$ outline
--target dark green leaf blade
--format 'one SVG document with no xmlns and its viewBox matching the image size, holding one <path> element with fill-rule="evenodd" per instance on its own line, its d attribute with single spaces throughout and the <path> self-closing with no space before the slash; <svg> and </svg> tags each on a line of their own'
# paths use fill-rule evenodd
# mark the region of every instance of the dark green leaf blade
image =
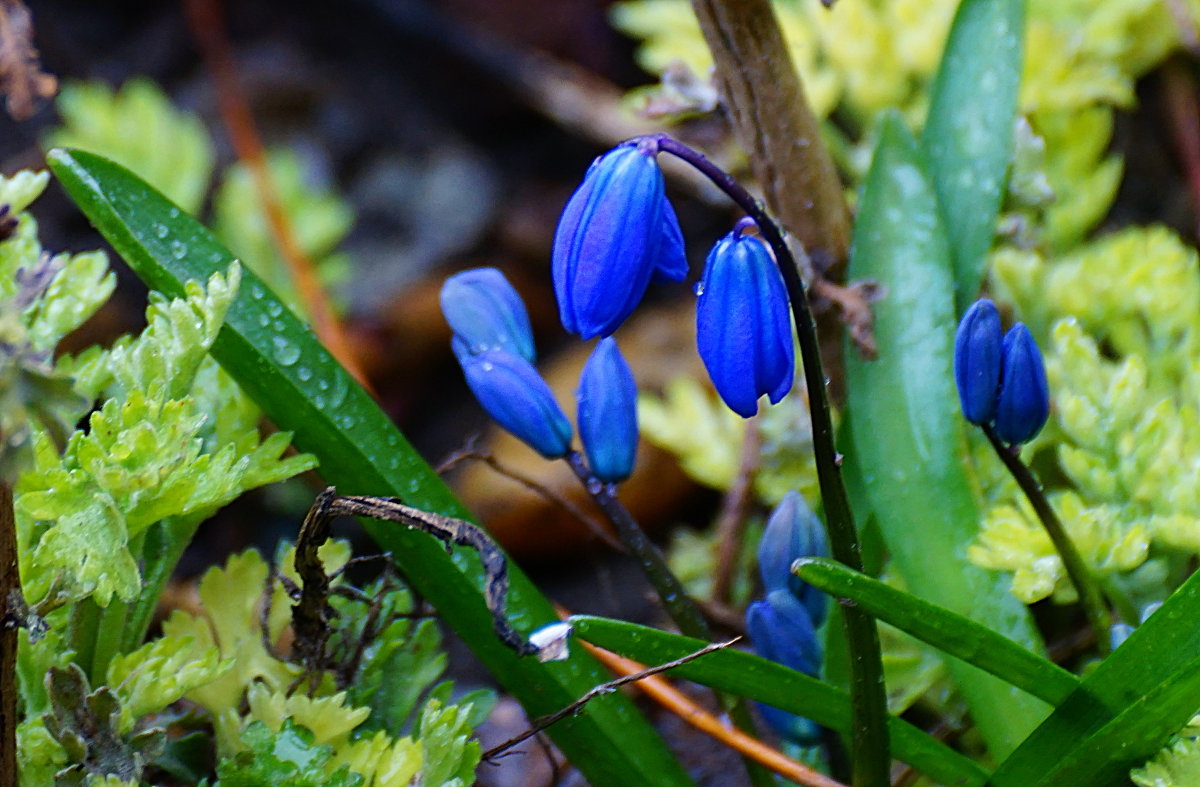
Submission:
<svg viewBox="0 0 1200 787">
<path fill-rule="evenodd" d="M 1082 685 L 1061 704 L 997 770 L 991 783 L 999 787 L 1023 787 L 1039 783 L 1083 746 L 1093 745 L 1092 736 L 1122 729 L 1130 731 L 1130 742 L 1107 752 L 1105 758 L 1136 765 L 1165 744 L 1167 735 L 1179 729 L 1200 705 L 1200 693 L 1190 688 L 1200 647 L 1200 573 L 1195 573 L 1109 657 L 1082 681 Z M 1183 709 L 1175 707 L 1169 686 L 1179 680 Z M 1162 701 L 1147 703 L 1143 699 L 1163 693 Z M 1122 717 L 1119 726 L 1113 720 Z"/>
<path fill-rule="evenodd" d="M 1037 654 L 1043 647 L 1024 606 L 1008 592 L 1005 579 L 968 562 L 965 555 L 980 520 L 976 482 L 970 473 L 964 427 L 953 382 L 952 362 L 955 322 L 950 254 L 918 145 L 896 115 L 884 117 L 880 137 L 860 203 L 849 274 L 852 279 L 877 281 L 885 295 L 874 307 L 879 360 L 865 362 L 849 347 L 846 365 L 850 443 L 842 451 L 852 453 L 867 496 L 866 507 L 873 512 L 897 570 L 909 591 L 918 596 L 988 626 Z M 946 662 L 992 754 L 1006 757 L 1048 713 L 1047 705 L 966 664 L 953 659 Z"/>
<path fill-rule="evenodd" d="M 411 506 L 449 516 L 470 518 L 448 488 L 412 448 L 379 407 L 317 341 L 312 334 L 250 271 L 243 271 L 242 287 L 211 352 L 280 428 L 294 432 L 297 448 L 318 455 L 322 475 L 342 493 L 401 497 Z M 52 171 L 90 221 L 148 285 L 172 297 L 181 295 L 186 280 L 203 280 L 229 266 L 234 259 L 208 231 L 127 170 L 96 155 L 80 151 L 53 150 L 47 157 Z M 554 713 L 608 676 L 584 653 L 560 664 L 546 664 L 517 656 L 496 639 L 482 593 L 482 570 L 475 554 L 461 549 L 450 554 L 431 537 L 391 524 L 365 520 L 364 526 L 382 548 L 392 554 L 414 588 L 432 603 L 500 682 L 519 699 L 532 716 Z M 594 784 L 691 784 L 690 780 L 647 722 L 625 697 L 614 693 L 549 731 L 559 745 Z M 509 621 L 523 633 L 558 618 L 548 602 L 515 565 L 510 565 Z"/>
<path fill-rule="evenodd" d="M 803 674 L 750 654 L 726 648 L 670 670 L 670 676 L 689 680 L 765 703 L 808 718 L 844 734 L 849 734 L 851 722 L 850 699 L 846 692 Z M 647 665 L 662 664 L 693 653 L 710 643 L 627 622 L 598 617 L 579 615 L 569 618 L 577 636 L 593 644 Z M 988 773 L 975 762 L 956 752 L 917 728 L 895 717 L 888 717 L 892 754 L 944 785 L 982 785 Z"/>
<path fill-rule="evenodd" d="M 1080 683 L 1074 675 L 991 630 L 963 616 L 899 590 L 826 558 L 801 558 L 793 570 L 807 583 L 837 598 L 851 601 L 878 619 L 977 667 L 1038 698 L 1055 705 L 1064 700 Z"/>
<path fill-rule="evenodd" d="M 1007 170 L 1012 158 L 1014 126 L 1022 64 L 1024 16 L 1024 0 L 963 0 L 957 11 L 934 85 L 922 140 L 929 162 L 929 173 L 935 187 L 954 262 L 956 302 L 960 314 L 978 294 L 1003 197 Z"/>
</svg>

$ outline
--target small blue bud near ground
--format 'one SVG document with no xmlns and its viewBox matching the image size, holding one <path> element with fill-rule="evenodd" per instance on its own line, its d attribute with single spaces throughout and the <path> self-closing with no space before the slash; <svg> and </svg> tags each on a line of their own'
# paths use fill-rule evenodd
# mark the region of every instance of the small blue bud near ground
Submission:
<svg viewBox="0 0 1200 787">
<path fill-rule="evenodd" d="M 1028 442 L 1042 429 L 1049 416 L 1049 391 L 1043 359 L 1035 340 L 1025 325 L 1018 321 L 1004 337 L 1002 352 L 1001 377 L 995 417 L 995 430 L 998 437 L 1005 442 L 1013 445 Z"/>
<path fill-rule="evenodd" d="M 663 177 L 656 161 L 657 147 L 648 139 L 637 143 L 622 145 L 602 155 L 593 164 L 564 209 L 557 228 L 552 253 L 552 275 L 563 327 L 585 339 L 612 334 L 640 302 L 652 277 L 680 282 L 688 273 L 682 234 L 673 208 L 666 198 Z"/>
<path fill-rule="evenodd" d="M 982 298 L 976 301 L 963 315 L 956 333 L 954 355 L 955 378 L 964 417 L 971 423 L 981 425 L 990 423 L 995 416 L 1001 371 L 1001 348 L 1003 337 L 999 313 L 991 299 Z"/>
<path fill-rule="evenodd" d="M 777 403 L 792 389 L 795 362 L 789 305 L 784 281 L 766 245 L 756 237 L 743 234 L 746 224 L 740 221 L 733 231 L 717 242 L 708 257 L 698 292 L 697 315 L 697 343 L 700 356 L 718 393 L 730 409 L 747 419 L 757 413 L 759 397 L 766 394 L 772 404 Z"/>
<path fill-rule="evenodd" d="M 462 271 L 447 278 L 442 287 L 439 295 L 441 310 L 453 333 L 466 343 L 473 354 L 492 348 L 501 348 L 515 353 L 532 363 L 537 359 L 529 317 L 523 301 L 504 275 L 495 268 L 486 267 Z"/>
<path fill-rule="evenodd" d="M 572 434 L 571 425 L 555 400 L 549 387 L 530 362 L 507 349 L 495 348 L 472 354 L 465 343 L 456 337 L 453 346 L 469 387 L 485 411 L 501 426 L 548 459 L 561 458 L 569 451 Z"/>
<path fill-rule="evenodd" d="M 593 474 L 606 483 L 617 483 L 628 478 L 634 467 L 638 440 L 636 383 L 630 368 L 620 352 L 615 339 L 608 337 L 598 343 L 584 366 L 577 391 L 577 420 L 582 443 Z"/>
<path fill-rule="evenodd" d="M 787 493 L 771 514 L 758 546 L 758 558 L 760 574 L 766 591 L 788 590 L 805 606 L 814 627 L 820 626 L 827 614 L 828 599 L 826 595 L 804 582 L 790 570 L 792 565 L 798 558 L 814 556 L 827 556 L 828 549 L 823 526 L 799 492 L 792 490 Z"/>
<path fill-rule="evenodd" d="M 820 670 L 822 654 L 813 623 L 806 608 L 786 589 L 769 591 L 765 599 L 751 603 L 747 609 L 745 619 L 747 632 L 756 653 L 762 657 L 816 678 Z M 763 719 L 780 735 L 799 744 L 812 744 L 819 736 L 819 727 L 809 720 L 764 704 L 758 703 Z"/>
</svg>

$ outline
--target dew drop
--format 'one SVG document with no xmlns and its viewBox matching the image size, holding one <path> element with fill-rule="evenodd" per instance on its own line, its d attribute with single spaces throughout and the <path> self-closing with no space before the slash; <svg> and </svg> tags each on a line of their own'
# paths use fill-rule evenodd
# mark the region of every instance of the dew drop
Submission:
<svg viewBox="0 0 1200 787">
<path fill-rule="evenodd" d="M 702 296 L 704 292 L 704 285 L 702 281 L 700 281 L 695 284 L 693 289 L 696 296 Z"/>
<path fill-rule="evenodd" d="M 176 240 L 171 243 L 171 253 L 176 259 L 183 260 L 187 255 L 187 246 L 180 241 Z"/>
<path fill-rule="evenodd" d="M 259 314 L 257 320 L 260 326 L 265 327 L 270 323 L 268 316 L 264 314 Z"/>
<path fill-rule="evenodd" d="M 283 366 L 290 366 L 296 363 L 299 359 L 301 353 L 299 347 L 284 337 L 278 336 L 273 338 L 273 355 L 276 361 Z"/>
<path fill-rule="evenodd" d="M 168 236 L 169 232 L 168 228 L 162 224 L 156 224 L 154 230 L 156 236 L 160 239 L 164 239 Z"/>
<path fill-rule="evenodd" d="M 220 264 L 222 261 L 222 256 L 219 252 L 215 252 L 210 255 L 209 259 L 210 263 L 215 264 Z"/>
<path fill-rule="evenodd" d="M 260 285 L 254 284 L 251 289 L 251 294 L 254 299 L 259 300 L 264 296 L 264 290 Z"/>
<path fill-rule="evenodd" d="M 306 382 L 312 378 L 312 371 L 306 366 L 300 366 L 296 373 L 299 380 Z"/>
<path fill-rule="evenodd" d="M 355 419 L 348 415 L 343 415 L 339 421 L 340 425 L 345 429 L 349 429 L 353 427 L 356 423 Z"/>
<path fill-rule="evenodd" d="M 268 304 L 267 309 L 271 317 L 278 317 L 282 314 L 283 308 L 279 302 L 273 302 Z"/>
<path fill-rule="evenodd" d="M 174 219 L 179 218 L 180 214 L 180 210 L 174 207 L 170 209 L 168 214 L 170 218 Z"/>
<path fill-rule="evenodd" d="M 318 388 L 323 391 L 328 390 L 329 386 L 328 379 L 323 378 L 318 381 Z"/>
<path fill-rule="evenodd" d="M 586 487 L 590 495 L 598 495 L 603 489 L 603 484 L 598 478 L 592 478 L 588 480 Z"/>
</svg>

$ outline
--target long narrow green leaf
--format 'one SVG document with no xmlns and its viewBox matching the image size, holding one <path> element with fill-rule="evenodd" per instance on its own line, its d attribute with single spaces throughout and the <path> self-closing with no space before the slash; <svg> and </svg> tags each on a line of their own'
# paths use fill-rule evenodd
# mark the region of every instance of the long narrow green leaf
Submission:
<svg viewBox="0 0 1200 787">
<path fill-rule="evenodd" d="M 242 287 L 211 352 L 281 429 L 292 430 L 298 448 L 319 456 L 321 474 L 342 493 L 398 496 L 414 507 L 450 516 L 470 516 L 379 408 L 293 314 L 250 271 L 244 271 Z M 206 229 L 126 169 L 91 153 L 58 150 L 48 154 L 51 169 L 91 222 L 148 285 L 171 296 L 181 296 L 186 280 L 204 280 L 234 260 Z M 364 526 L 383 549 L 391 553 L 415 589 L 432 603 L 492 673 L 535 716 L 555 712 L 607 677 L 585 653 L 560 664 L 542 664 L 532 657 L 520 658 L 496 639 L 482 593 L 482 572 L 477 556 L 466 550 L 447 551 L 430 536 L 387 523 L 364 521 Z M 642 716 L 620 694 L 612 694 L 550 730 L 557 743 L 593 784 L 691 784 L 689 779 Z M 556 618 L 551 606 L 515 565 L 510 565 L 509 619 L 519 631 L 527 632 Z"/>
<path fill-rule="evenodd" d="M 846 365 L 850 444 L 862 485 L 897 570 L 912 593 L 991 628 L 1038 654 L 1043 648 L 1026 609 L 1008 592 L 1004 578 L 967 562 L 965 555 L 980 519 L 976 482 L 969 473 L 965 432 L 953 383 L 952 360 L 955 322 L 950 254 L 919 148 L 896 115 L 883 119 L 880 138 L 859 205 L 849 274 L 853 279 L 877 281 L 885 295 L 874 307 L 879 360 L 866 362 L 848 348 Z M 946 663 L 994 757 L 1009 754 L 1050 710 L 1038 700 L 965 663 L 950 658 Z"/>
<path fill-rule="evenodd" d="M 979 293 L 1003 195 L 1007 170 L 1013 155 L 1013 136 L 1022 64 L 1024 17 L 1024 0 L 962 0 L 954 19 L 934 85 L 922 140 L 929 162 L 929 172 L 937 194 L 954 263 L 957 307 L 960 314 Z"/>
<path fill-rule="evenodd" d="M 1040 782 L 1078 751 L 1080 759 L 1086 759 L 1086 748 L 1106 739 L 1091 738 L 1125 728 L 1131 736 L 1128 746 L 1122 741 L 1103 755 L 1120 765 L 1137 764 L 1163 745 L 1168 734 L 1180 728 L 1200 705 L 1200 692 L 1195 687 L 1193 673 L 1200 648 L 1200 573 L 1194 574 L 1110 656 L 1106 658 L 1028 739 L 998 768 L 991 783 L 999 787 L 1023 787 Z M 1179 697 L 1171 697 L 1171 684 L 1179 682 Z M 1103 784 L 1091 781 L 1063 782 L 1058 784 Z"/>
<path fill-rule="evenodd" d="M 845 691 L 775 663 L 747 653 L 728 649 L 714 652 L 671 670 L 670 675 L 750 698 L 807 718 L 844 734 L 849 734 L 851 723 L 850 698 Z M 710 643 L 619 620 L 580 615 L 569 618 L 577 636 L 593 644 L 648 665 L 665 663 L 693 653 Z M 988 773 L 978 764 L 901 719 L 889 716 L 888 725 L 892 754 L 943 785 L 982 785 Z"/>
<path fill-rule="evenodd" d="M 849 600 L 875 617 L 951 655 L 963 660 L 1048 703 L 1055 705 L 1064 700 L 1080 683 L 1074 675 L 991 630 L 961 615 L 889 586 L 827 558 L 801 558 L 794 570 L 805 582 L 837 598 Z"/>
</svg>

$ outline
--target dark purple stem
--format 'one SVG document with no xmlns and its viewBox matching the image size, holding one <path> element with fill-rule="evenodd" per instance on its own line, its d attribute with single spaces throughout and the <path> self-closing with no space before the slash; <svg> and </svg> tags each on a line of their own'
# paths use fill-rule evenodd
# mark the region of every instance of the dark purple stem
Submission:
<svg viewBox="0 0 1200 787">
<path fill-rule="evenodd" d="M 840 470 L 841 458 L 836 449 L 834 432 L 815 324 L 796 260 L 776 223 L 761 204 L 731 176 L 697 151 L 665 134 L 641 138 L 654 140 L 659 150 L 674 155 L 696 168 L 732 199 L 757 225 L 764 241 L 771 247 L 785 283 L 795 320 L 809 400 L 815 459 L 832 556 L 855 571 L 863 571 L 861 551 L 853 516 Z M 852 757 L 855 773 L 874 772 L 888 764 L 887 708 L 878 634 L 874 619 L 854 606 L 842 607 L 849 649 L 853 719 Z"/>
</svg>

